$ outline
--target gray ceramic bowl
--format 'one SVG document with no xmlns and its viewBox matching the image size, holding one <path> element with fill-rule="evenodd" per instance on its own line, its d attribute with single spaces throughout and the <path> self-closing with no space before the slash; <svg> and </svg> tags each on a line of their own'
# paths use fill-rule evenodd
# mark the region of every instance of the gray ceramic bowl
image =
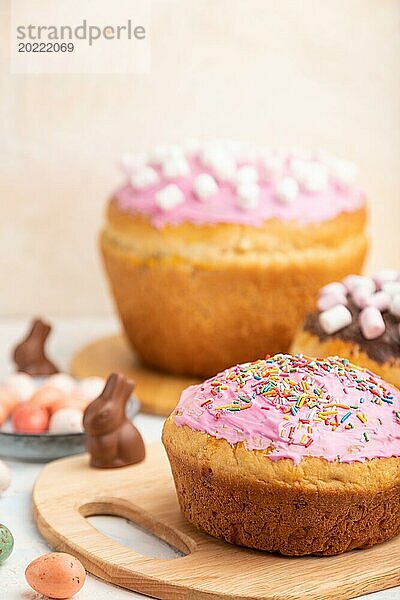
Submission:
<svg viewBox="0 0 400 600">
<path fill-rule="evenodd" d="M 44 462 L 54 460 L 66 456 L 78 454 L 85 452 L 85 433 L 53 434 L 48 433 L 38 434 L 25 434 L 12 432 L 9 422 L 0 429 L 0 457 L 7 459 L 16 459 L 31 462 Z M 139 403 L 136 397 L 132 396 L 127 405 L 127 415 L 132 421 L 139 410 Z"/>
</svg>

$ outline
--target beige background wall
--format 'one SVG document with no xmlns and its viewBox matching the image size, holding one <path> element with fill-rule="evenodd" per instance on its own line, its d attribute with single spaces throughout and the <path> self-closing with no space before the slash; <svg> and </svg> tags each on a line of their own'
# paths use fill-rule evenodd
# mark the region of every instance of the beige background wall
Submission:
<svg viewBox="0 0 400 600">
<path fill-rule="evenodd" d="M 373 247 L 368 268 L 400 264 L 400 1 L 389 0 L 153 0 L 152 74 L 144 76 L 42 76 L 8 75 L 8 1 L 0 0 L 1 53 L 0 126 L 0 314 L 100 314 L 111 309 L 96 251 L 96 236 L 107 194 L 120 179 L 115 163 L 122 151 L 146 149 L 156 142 L 175 142 L 191 137 L 221 137 L 324 148 L 357 161 L 371 204 Z"/>
</svg>

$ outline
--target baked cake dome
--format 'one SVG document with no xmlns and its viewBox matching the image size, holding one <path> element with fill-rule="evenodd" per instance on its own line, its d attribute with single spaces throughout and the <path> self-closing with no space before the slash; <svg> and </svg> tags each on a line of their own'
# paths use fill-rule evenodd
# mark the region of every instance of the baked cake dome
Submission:
<svg viewBox="0 0 400 600">
<path fill-rule="evenodd" d="M 288 555 L 319 554 L 329 555 L 371 546 L 397 535 L 400 530 L 400 392 L 367 369 L 361 368 L 342 358 L 334 357 L 322 359 L 279 354 L 269 358 L 235 366 L 198 385 L 189 387 L 183 392 L 177 407 L 165 423 L 163 439 L 169 458 L 182 511 L 190 522 L 210 534 L 236 544 Z"/>
<path fill-rule="evenodd" d="M 113 195 L 108 205 L 106 220 L 100 239 L 103 258 L 118 312 L 131 345 L 146 363 L 169 372 L 202 376 L 208 376 L 232 364 L 288 349 L 299 324 L 315 303 L 317 292 L 322 285 L 361 269 L 367 250 L 365 196 L 355 182 L 355 169 L 351 163 L 324 154 L 299 150 L 257 150 L 239 144 L 214 142 L 187 147 L 161 146 L 148 156 L 127 156 L 123 161 L 125 182 Z"/>
</svg>

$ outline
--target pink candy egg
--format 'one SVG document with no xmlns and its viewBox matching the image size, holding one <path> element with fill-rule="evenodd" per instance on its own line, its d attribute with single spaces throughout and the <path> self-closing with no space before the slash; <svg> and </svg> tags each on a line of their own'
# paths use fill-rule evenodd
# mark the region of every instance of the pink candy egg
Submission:
<svg viewBox="0 0 400 600">
<path fill-rule="evenodd" d="M 49 408 L 51 415 L 58 411 L 65 408 L 72 408 L 81 410 L 83 412 L 86 408 L 90 402 L 90 401 L 87 397 L 83 396 L 79 392 L 75 392 L 71 394 L 66 394 L 61 398 L 56 400 L 50 404 Z"/>
<path fill-rule="evenodd" d="M 12 422 L 15 432 L 19 433 L 36 434 L 42 433 L 48 429 L 49 419 L 49 411 L 43 407 L 30 403 L 19 404 L 14 410 L 12 414 Z"/>
<path fill-rule="evenodd" d="M 27 582 L 36 592 L 47 597 L 57 599 L 65 599 L 70 598 L 78 592 L 83 587 L 86 577 L 86 573 L 84 568 L 80 561 L 73 556 L 66 553 L 53 552 L 42 556 L 30 563 L 26 570 L 25 575 Z"/>
</svg>

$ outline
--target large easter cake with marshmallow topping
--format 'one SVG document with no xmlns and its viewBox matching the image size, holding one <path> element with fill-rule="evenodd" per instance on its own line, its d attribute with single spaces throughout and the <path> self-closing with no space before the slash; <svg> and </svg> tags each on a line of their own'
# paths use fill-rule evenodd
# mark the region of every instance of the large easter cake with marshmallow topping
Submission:
<svg viewBox="0 0 400 600">
<path fill-rule="evenodd" d="M 182 393 L 179 403 L 164 425 L 163 440 L 170 462 L 180 505 L 185 517 L 197 527 L 230 543 L 287 555 L 334 555 L 356 548 L 366 548 L 396 536 L 400 531 L 400 392 L 367 369 L 356 366 L 346 359 L 335 357 L 320 359 L 281 354 L 230 368 L 201 384 L 189 387 Z"/>
<path fill-rule="evenodd" d="M 315 356 L 340 355 L 372 370 L 389 382 L 400 388 L 400 270 L 385 268 L 371 277 L 355 275 L 348 276 L 342 281 L 333 282 L 321 288 L 314 310 L 308 314 L 298 330 L 291 347 L 293 353 L 299 352 Z"/>
<path fill-rule="evenodd" d="M 216 142 L 207 144 L 191 144 L 187 147 L 158 147 L 148 156 L 125 156 L 123 163 L 126 180 L 110 199 L 101 239 L 101 250 L 117 309 L 131 344 L 146 363 L 169 372 L 202 376 L 208 376 L 232 364 L 288 349 L 297 327 L 306 313 L 313 308 L 319 288 L 329 282 L 361 269 L 367 250 L 365 197 L 355 183 L 355 171 L 351 163 L 324 154 L 295 149 L 290 151 L 253 149 L 240 144 Z"/>
</svg>

